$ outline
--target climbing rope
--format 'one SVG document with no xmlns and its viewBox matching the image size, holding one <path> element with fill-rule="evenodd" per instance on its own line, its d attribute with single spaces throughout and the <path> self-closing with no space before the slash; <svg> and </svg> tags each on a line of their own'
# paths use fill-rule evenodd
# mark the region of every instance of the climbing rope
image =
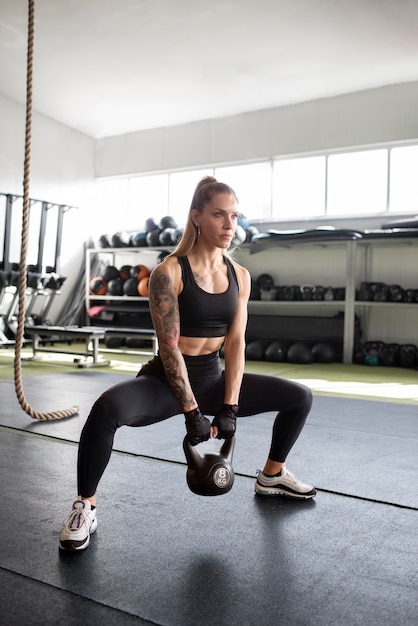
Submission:
<svg viewBox="0 0 418 626">
<path fill-rule="evenodd" d="M 33 409 L 26 400 L 23 389 L 21 366 L 21 355 L 24 335 L 25 315 L 25 299 L 27 282 L 26 273 L 26 263 L 28 243 L 29 217 L 29 208 L 30 204 L 29 195 L 30 164 L 31 146 L 32 102 L 33 49 L 34 45 L 34 0 L 29 0 L 27 64 L 26 109 L 25 150 L 23 187 L 24 191 L 23 200 L 21 248 L 18 288 L 19 303 L 18 310 L 18 323 L 16 335 L 14 365 L 15 388 L 18 400 L 23 410 L 34 419 L 45 421 L 56 420 L 72 416 L 78 413 L 78 407 L 46 413 L 41 413 Z"/>
</svg>

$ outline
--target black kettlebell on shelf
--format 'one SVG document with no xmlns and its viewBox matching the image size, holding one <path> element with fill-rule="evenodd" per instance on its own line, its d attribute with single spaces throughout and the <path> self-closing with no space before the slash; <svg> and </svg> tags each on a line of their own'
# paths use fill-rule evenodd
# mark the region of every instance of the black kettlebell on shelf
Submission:
<svg viewBox="0 0 418 626">
<path fill-rule="evenodd" d="M 200 454 L 191 444 L 187 434 L 183 441 L 183 447 L 188 466 L 186 474 L 186 478 L 189 489 L 195 494 L 205 496 L 213 496 L 222 495 L 231 490 L 234 480 L 234 471 L 232 465 L 232 459 L 235 442 L 235 438 L 233 437 L 224 441 L 219 451 L 215 453 Z"/>
</svg>

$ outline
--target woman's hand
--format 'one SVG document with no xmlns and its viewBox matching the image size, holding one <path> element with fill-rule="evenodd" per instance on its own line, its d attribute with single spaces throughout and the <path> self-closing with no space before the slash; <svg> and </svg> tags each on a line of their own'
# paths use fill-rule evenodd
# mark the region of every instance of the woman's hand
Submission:
<svg viewBox="0 0 418 626">
<path fill-rule="evenodd" d="M 212 436 L 221 439 L 229 439 L 234 436 L 236 429 L 236 415 L 238 411 L 238 405 L 232 405 L 224 404 L 220 411 L 217 412 L 212 422 Z"/>
<path fill-rule="evenodd" d="M 184 413 L 185 417 L 187 435 L 192 446 L 194 446 L 209 439 L 212 434 L 211 422 L 200 412 L 199 408 L 195 408 L 195 409 Z"/>
</svg>

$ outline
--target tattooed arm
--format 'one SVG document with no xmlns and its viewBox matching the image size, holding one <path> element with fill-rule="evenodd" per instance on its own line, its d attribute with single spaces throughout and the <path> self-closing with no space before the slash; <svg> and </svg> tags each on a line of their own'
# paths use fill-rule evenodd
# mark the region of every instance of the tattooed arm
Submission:
<svg viewBox="0 0 418 626">
<path fill-rule="evenodd" d="M 184 360 L 178 346 L 180 334 L 180 325 L 178 303 L 178 290 L 180 279 L 178 262 L 172 258 L 156 266 L 151 274 L 149 286 L 149 303 L 152 320 L 159 344 L 159 351 L 169 383 L 182 406 L 184 413 L 197 408 L 197 402 L 191 388 Z"/>
</svg>

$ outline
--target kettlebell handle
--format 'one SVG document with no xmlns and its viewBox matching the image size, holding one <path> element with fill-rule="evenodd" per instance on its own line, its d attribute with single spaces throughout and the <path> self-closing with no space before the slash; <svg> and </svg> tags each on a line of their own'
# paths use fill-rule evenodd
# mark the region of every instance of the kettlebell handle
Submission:
<svg viewBox="0 0 418 626">
<path fill-rule="evenodd" d="M 186 458 L 188 462 L 198 468 L 202 466 L 204 460 L 194 445 L 193 447 L 186 433 L 183 442 L 183 447 Z M 229 439 L 224 440 L 219 452 L 228 462 L 232 464 L 232 460 L 235 444 L 235 435 Z"/>
<path fill-rule="evenodd" d="M 221 447 L 220 452 L 220 453 L 228 462 L 232 464 L 233 450 L 234 452 L 235 442 L 235 435 L 230 438 L 225 440 Z"/>
</svg>

